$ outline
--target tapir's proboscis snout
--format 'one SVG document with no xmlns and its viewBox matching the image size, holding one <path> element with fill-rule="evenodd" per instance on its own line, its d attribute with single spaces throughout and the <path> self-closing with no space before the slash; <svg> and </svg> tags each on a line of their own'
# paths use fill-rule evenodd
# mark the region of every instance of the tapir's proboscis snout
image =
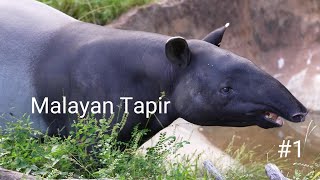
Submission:
<svg viewBox="0 0 320 180">
<path fill-rule="evenodd" d="M 262 84 L 271 84 L 272 87 L 263 87 L 267 89 L 263 92 L 265 92 L 268 99 L 261 98 L 261 105 L 265 105 L 267 107 L 263 113 L 263 118 L 259 121 L 258 121 L 257 125 L 263 128 L 281 127 L 283 124 L 283 118 L 289 121 L 294 122 L 303 122 L 308 112 L 307 108 L 301 103 L 288 91 L 286 87 L 276 80 L 270 77 L 270 79 Z M 273 81 L 276 81 L 276 83 L 270 83 Z M 276 84 L 274 88 L 272 84 Z"/>
</svg>

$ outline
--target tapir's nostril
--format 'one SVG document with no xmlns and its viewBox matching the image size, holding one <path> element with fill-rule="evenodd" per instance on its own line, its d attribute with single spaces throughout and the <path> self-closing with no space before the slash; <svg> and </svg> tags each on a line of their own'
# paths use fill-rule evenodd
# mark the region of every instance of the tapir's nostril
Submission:
<svg viewBox="0 0 320 180">
<path fill-rule="evenodd" d="M 292 121 L 295 122 L 303 122 L 304 121 L 307 114 L 308 113 L 297 113 L 292 116 Z"/>
</svg>

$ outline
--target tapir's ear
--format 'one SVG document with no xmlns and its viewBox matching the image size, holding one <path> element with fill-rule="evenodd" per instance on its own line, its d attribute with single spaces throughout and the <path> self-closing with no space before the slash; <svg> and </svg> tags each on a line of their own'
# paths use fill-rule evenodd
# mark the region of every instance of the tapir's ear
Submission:
<svg viewBox="0 0 320 180">
<path fill-rule="evenodd" d="M 223 37 L 224 33 L 226 29 L 229 25 L 229 23 L 226 23 L 225 26 L 219 28 L 215 30 L 210 33 L 204 38 L 203 39 L 203 40 L 219 47 Z"/>
<path fill-rule="evenodd" d="M 185 67 L 189 65 L 191 57 L 191 53 L 187 42 L 184 38 L 180 37 L 171 37 L 166 43 L 165 48 L 165 52 L 167 57 L 169 61 L 181 67 Z"/>
</svg>

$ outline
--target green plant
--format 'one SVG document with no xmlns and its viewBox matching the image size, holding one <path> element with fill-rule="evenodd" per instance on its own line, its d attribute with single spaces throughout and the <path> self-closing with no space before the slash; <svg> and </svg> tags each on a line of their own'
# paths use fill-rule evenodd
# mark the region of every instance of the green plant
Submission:
<svg viewBox="0 0 320 180">
<path fill-rule="evenodd" d="M 77 19 L 82 21 L 89 22 L 97 24 L 104 25 L 117 17 L 129 9 L 133 7 L 140 6 L 150 2 L 153 0 L 38 0 L 44 3 L 57 9 Z"/>
<path fill-rule="evenodd" d="M 293 180 L 302 180 L 300 179 L 309 180 L 315 180 L 317 177 L 319 180 L 320 176 L 320 164 L 316 162 L 313 162 L 315 163 L 309 165 L 309 164 L 298 163 L 294 163 L 295 171 L 294 170 Z"/>
<path fill-rule="evenodd" d="M 126 143 L 117 141 L 119 133 L 122 129 L 127 120 L 128 114 L 124 114 L 118 123 L 113 123 L 117 120 L 112 116 L 108 118 L 97 119 L 92 116 L 80 119 L 72 124 L 72 129 L 69 135 L 65 137 L 57 136 L 49 136 L 32 128 L 32 124 L 27 116 L 7 125 L 0 134 L 0 166 L 4 168 L 21 172 L 45 178 L 107 178 L 130 179 L 195 179 L 199 178 L 210 179 L 205 169 L 201 168 L 202 162 L 199 162 L 200 154 L 195 154 L 188 156 L 179 154 L 178 150 L 188 143 L 188 141 L 178 140 L 173 136 L 169 136 L 165 134 L 161 134 L 159 139 L 155 145 L 148 148 L 144 154 L 139 147 L 141 140 L 148 130 L 140 129 L 136 126 L 133 131 L 131 140 Z M 248 149 L 248 146 L 244 144 L 240 147 L 235 148 L 233 138 L 226 151 L 229 154 L 236 160 L 244 165 L 230 168 L 224 175 L 228 179 L 237 179 L 241 180 L 254 179 L 267 179 L 264 170 L 264 165 L 269 162 L 276 164 L 282 170 L 286 171 L 290 168 L 294 167 L 294 174 L 286 174 L 289 178 L 296 179 L 315 180 L 320 178 L 319 158 L 313 163 L 308 165 L 299 163 L 291 164 L 274 156 L 270 156 L 267 160 L 264 155 L 258 155 L 254 153 L 255 149 Z"/>
<path fill-rule="evenodd" d="M 52 137 L 42 133 L 32 128 L 32 124 L 29 119 L 25 117 L 17 122 L 8 124 L 0 136 L 1 141 L 0 146 L 0 166 L 9 169 L 19 171 L 24 173 L 46 178 L 122 178 L 129 179 L 169 177 L 185 175 L 184 177 L 196 176 L 193 171 L 187 172 L 190 164 L 181 163 L 171 164 L 166 160 L 169 155 L 177 155 L 177 150 L 184 146 L 188 142 L 184 141 L 177 141 L 175 137 L 162 134 L 158 143 L 154 146 L 147 149 L 144 155 L 139 149 L 139 145 L 142 138 L 147 132 L 147 130 L 139 130 L 137 125 L 133 130 L 131 140 L 126 143 L 117 141 L 119 132 L 121 131 L 127 119 L 128 115 L 124 114 L 121 121 L 112 126 L 111 125 L 115 116 L 112 116 L 108 119 L 103 118 L 98 120 L 91 116 L 79 120 L 72 124 L 72 129 L 69 135 L 65 137 L 56 136 Z"/>
</svg>

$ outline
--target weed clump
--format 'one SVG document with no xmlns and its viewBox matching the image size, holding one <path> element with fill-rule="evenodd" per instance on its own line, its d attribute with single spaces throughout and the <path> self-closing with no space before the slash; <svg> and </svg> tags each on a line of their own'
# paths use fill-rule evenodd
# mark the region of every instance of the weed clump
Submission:
<svg viewBox="0 0 320 180">
<path fill-rule="evenodd" d="M 128 116 L 125 114 L 120 122 L 112 126 L 113 115 L 108 119 L 96 119 L 93 117 L 88 117 L 80 119 L 72 124 L 72 129 L 69 135 L 65 137 L 57 136 L 50 136 L 32 128 L 32 124 L 29 119 L 19 120 L 15 123 L 11 123 L 5 128 L 0 136 L 0 166 L 4 168 L 21 172 L 44 178 L 109 178 L 114 178 L 137 179 L 143 178 L 152 179 L 160 177 L 171 177 L 177 174 L 181 174 L 189 169 L 188 165 L 171 164 L 167 161 L 167 157 L 172 154 L 176 154 L 178 149 L 188 142 L 184 141 L 177 141 L 175 137 L 161 134 L 160 139 L 155 145 L 149 148 L 143 153 L 139 150 L 139 146 L 143 137 L 147 132 L 147 130 L 139 130 L 137 125 L 133 130 L 130 142 L 121 142 L 117 141 L 118 135 L 122 129 Z M 197 175 L 190 173 L 184 173 L 188 177 Z M 175 170 L 173 175 L 172 167 Z"/>
</svg>

